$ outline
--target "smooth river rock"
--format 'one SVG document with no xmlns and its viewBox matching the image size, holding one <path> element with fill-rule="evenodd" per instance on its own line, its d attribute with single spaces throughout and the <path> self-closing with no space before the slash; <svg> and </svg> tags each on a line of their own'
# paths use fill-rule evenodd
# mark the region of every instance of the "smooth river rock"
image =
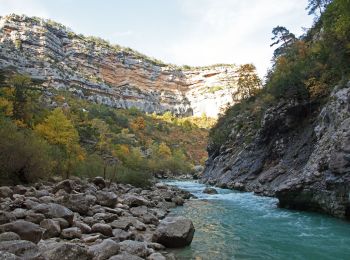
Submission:
<svg viewBox="0 0 350 260">
<path fill-rule="evenodd" d="M 183 247 L 191 244 L 194 235 L 195 229 L 191 220 L 184 217 L 178 216 L 180 217 L 167 217 L 161 221 L 159 225 L 154 234 L 153 240 L 165 246 L 170 248 L 174 248 Z"/>
</svg>

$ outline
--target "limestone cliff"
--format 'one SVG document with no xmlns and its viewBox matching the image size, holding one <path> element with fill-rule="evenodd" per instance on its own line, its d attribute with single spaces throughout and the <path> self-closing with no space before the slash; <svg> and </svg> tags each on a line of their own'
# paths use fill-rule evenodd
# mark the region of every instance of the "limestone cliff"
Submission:
<svg viewBox="0 0 350 260">
<path fill-rule="evenodd" d="M 200 115 L 204 112 L 210 116 L 216 116 L 220 110 L 228 104 L 232 104 L 232 93 L 236 92 L 235 73 L 235 65 L 222 65 L 184 70 L 149 58 L 130 49 L 111 44 L 100 39 L 76 34 L 66 27 L 55 22 L 32 17 L 13 15 L 0 17 L 0 69 L 13 69 L 19 72 L 28 74 L 33 78 L 42 81 L 44 87 L 69 90 L 86 99 L 118 108 L 125 108 L 136 107 L 143 111 L 161 113 L 168 111 L 178 115 Z"/>
<path fill-rule="evenodd" d="M 283 101 L 278 104 L 266 110 L 258 127 L 252 125 L 253 118 L 246 117 L 247 129 L 237 128 L 236 118 L 225 118 L 231 122 L 231 133 L 228 140 L 217 150 L 209 148 L 209 157 L 203 177 L 203 181 L 221 186 L 277 197 L 281 207 L 311 210 L 323 212 L 339 217 L 350 219 L 350 81 L 346 86 L 334 88 L 327 104 L 319 109 L 313 109 L 313 104 L 294 101 L 287 102 Z"/>
</svg>

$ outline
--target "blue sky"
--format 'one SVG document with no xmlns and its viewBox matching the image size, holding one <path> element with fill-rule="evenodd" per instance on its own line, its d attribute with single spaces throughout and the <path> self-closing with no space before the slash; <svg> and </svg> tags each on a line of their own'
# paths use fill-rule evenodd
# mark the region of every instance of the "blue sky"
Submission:
<svg viewBox="0 0 350 260">
<path fill-rule="evenodd" d="M 281 25 L 285 26 L 298 36 L 303 32 L 302 27 L 310 27 L 313 18 L 307 15 L 305 8 L 308 0 L 160 0 L 0 0 L 0 15 L 16 13 L 53 19 L 70 27 L 77 33 L 98 36 L 118 44 L 136 49 L 141 52 L 169 63 L 195 65 L 209 65 L 215 63 L 234 63 L 239 64 L 252 62 L 257 66 L 259 74 L 263 76 L 270 65 L 273 49 L 269 47 L 271 40 L 271 31 L 274 26 Z"/>
</svg>

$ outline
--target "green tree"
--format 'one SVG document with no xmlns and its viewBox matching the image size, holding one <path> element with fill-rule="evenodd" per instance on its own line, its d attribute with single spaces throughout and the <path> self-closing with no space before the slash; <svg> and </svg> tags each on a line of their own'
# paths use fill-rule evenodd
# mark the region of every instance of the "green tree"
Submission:
<svg viewBox="0 0 350 260">
<path fill-rule="evenodd" d="M 14 89 L 13 114 L 13 118 L 20 121 L 27 122 L 30 120 L 31 116 L 28 110 L 28 92 L 30 87 L 32 83 L 30 77 L 29 77 L 25 75 L 16 74 L 11 77 L 10 76 L 9 82 L 10 84 Z"/>
<path fill-rule="evenodd" d="M 308 0 L 308 5 L 306 8 L 307 11 L 308 9 L 308 14 L 311 15 L 316 15 L 317 10 L 319 12 L 319 16 L 321 16 L 325 9 L 332 1 L 333 0 Z"/>
<path fill-rule="evenodd" d="M 273 37 L 270 39 L 274 41 L 270 46 L 271 47 L 276 45 L 279 46 L 275 49 L 274 54 L 274 58 L 276 58 L 284 54 L 288 47 L 290 47 L 296 40 L 296 38 L 294 34 L 289 31 L 289 30 L 282 26 L 276 26 L 272 31 Z"/>
</svg>

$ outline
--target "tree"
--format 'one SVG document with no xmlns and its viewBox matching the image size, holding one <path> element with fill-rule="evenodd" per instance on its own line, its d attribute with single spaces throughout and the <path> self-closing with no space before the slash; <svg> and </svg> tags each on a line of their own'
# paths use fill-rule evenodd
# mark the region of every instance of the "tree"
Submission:
<svg viewBox="0 0 350 260">
<path fill-rule="evenodd" d="M 244 64 L 239 67 L 236 72 L 237 74 L 238 79 L 237 84 L 238 89 L 237 90 L 237 95 L 242 99 L 246 99 L 256 94 L 258 90 L 261 86 L 261 81 L 256 72 L 256 67 L 252 64 Z"/>
<path fill-rule="evenodd" d="M 282 26 L 278 26 L 272 29 L 273 38 L 272 36 L 271 40 L 275 41 L 269 46 L 271 47 L 276 45 L 280 46 L 275 49 L 274 53 L 274 57 L 275 59 L 280 56 L 284 54 L 287 48 L 289 47 L 297 40 L 294 34 L 289 32 L 289 30 Z"/>
<path fill-rule="evenodd" d="M 131 122 L 130 126 L 136 133 L 136 131 L 145 129 L 146 125 L 146 123 L 143 117 L 141 116 L 140 116 L 136 118 Z"/>
<path fill-rule="evenodd" d="M 319 16 L 321 16 L 325 9 L 332 1 L 333 0 L 308 0 L 308 7 L 307 5 L 306 10 L 308 10 L 308 15 L 312 15 L 313 14 L 317 16 L 316 14 L 316 10 L 318 10 L 319 14 Z"/>
<path fill-rule="evenodd" d="M 65 163 L 64 167 L 66 175 L 65 177 L 69 178 L 70 174 L 75 163 L 84 159 L 84 153 L 83 149 L 79 146 L 79 136 L 77 131 L 70 120 L 68 119 L 60 108 L 56 108 L 56 109 L 52 111 L 50 115 L 45 119 L 43 123 L 39 124 L 35 127 L 36 132 L 42 136 L 51 144 L 59 146 L 64 153 L 65 157 Z"/>
<path fill-rule="evenodd" d="M 30 116 L 28 113 L 27 109 L 28 101 L 28 91 L 31 84 L 31 80 L 28 76 L 24 75 L 17 74 L 13 76 L 9 79 L 10 86 L 11 85 L 14 89 L 13 114 L 13 119 L 25 122 L 29 120 Z"/>
<path fill-rule="evenodd" d="M 172 154 L 171 150 L 167 145 L 167 144 L 163 142 L 159 145 L 158 150 L 159 157 L 160 156 L 164 158 L 169 158 Z"/>
<path fill-rule="evenodd" d="M 103 177 L 106 178 L 107 167 L 110 166 L 115 166 L 117 163 L 117 158 L 113 156 L 112 151 L 113 138 L 116 137 L 114 133 L 110 131 L 108 124 L 102 120 L 100 119 L 93 119 L 91 123 L 94 128 L 96 128 L 99 134 L 99 139 L 96 145 L 96 149 L 98 153 L 102 158 L 104 162 L 103 173 Z"/>
</svg>

